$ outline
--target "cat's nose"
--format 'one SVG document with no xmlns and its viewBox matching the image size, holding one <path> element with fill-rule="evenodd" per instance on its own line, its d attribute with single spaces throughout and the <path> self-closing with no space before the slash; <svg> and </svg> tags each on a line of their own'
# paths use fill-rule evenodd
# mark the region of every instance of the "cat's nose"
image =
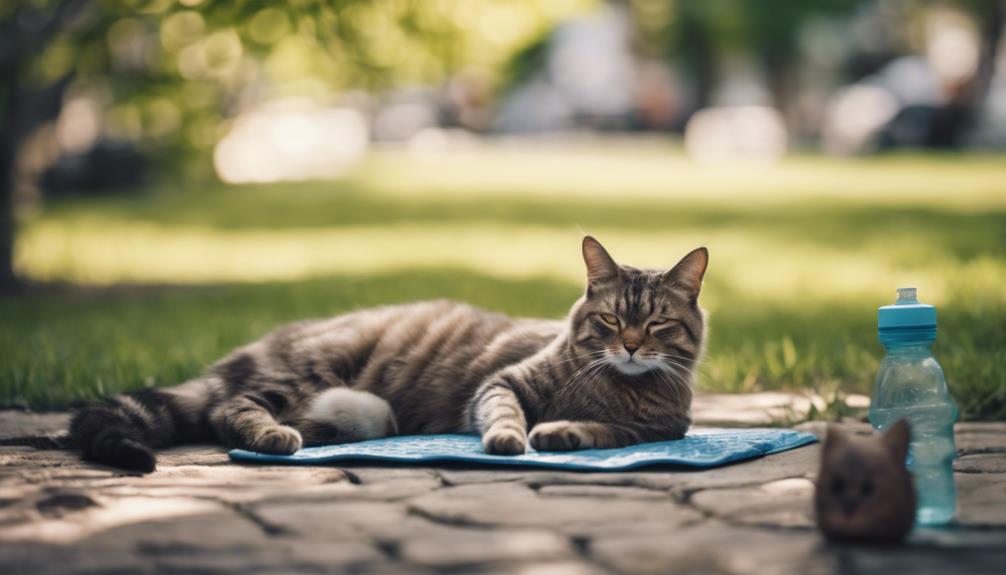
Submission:
<svg viewBox="0 0 1006 575">
<path fill-rule="evenodd" d="M 624 342 L 623 345 L 626 350 L 629 354 L 631 356 L 638 350 L 639 344 L 635 342 Z"/>
</svg>

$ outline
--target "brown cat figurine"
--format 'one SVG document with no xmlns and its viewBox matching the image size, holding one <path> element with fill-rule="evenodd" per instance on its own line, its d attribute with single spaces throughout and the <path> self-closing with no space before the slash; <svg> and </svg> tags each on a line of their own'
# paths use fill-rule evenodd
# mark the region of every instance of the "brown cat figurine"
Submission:
<svg viewBox="0 0 1006 575">
<path fill-rule="evenodd" d="M 908 421 L 901 419 L 881 434 L 870 437 L 857 437 L 835 425 L 829 425 L 823 448 L 815 495 L 815 506 L 818 526 L 827 537 L 834 540 L 891 543 L 902 541 L 912 529 L 915 517 L 916 496 L 911 477 L 905 464 L 910 438 L 910 429 Z"/>
</svg>

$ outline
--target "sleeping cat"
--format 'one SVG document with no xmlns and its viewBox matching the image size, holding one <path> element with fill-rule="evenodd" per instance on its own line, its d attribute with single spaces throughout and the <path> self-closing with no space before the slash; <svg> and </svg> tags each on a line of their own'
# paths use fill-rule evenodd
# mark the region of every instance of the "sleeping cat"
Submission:
<svg viewBox="0 0 1006 575">
<path fill-rule="evenodd" d="M 706 248 L 694 249 L 669 271 L 651 271 L 618 265 L 596 239 L 587 236 L 581 246 L 587 273 L 587 288 L 564 321 L 517 319 L 446 300 L 361 310 L 328 319 L 293 323 L 231 353 L 198 377 L 175 387 L 132 392 L 88 405 L 75 415 L 69 428 L 85 459 L 144 472 L 155 469 L 155 449 L 188 442 L 214 440 L 226 445 L 266 453 L 289 454 L 306 445 L 348 442 L 397 434 L 478 432 L 488 454 L 521 454 L 529 444 L 540 451 L 611 447 L 683 437 L 690 425 L 691 381 L 704 344 L 704 313 L 696 304 L 708 259 Z"/>
</svg>

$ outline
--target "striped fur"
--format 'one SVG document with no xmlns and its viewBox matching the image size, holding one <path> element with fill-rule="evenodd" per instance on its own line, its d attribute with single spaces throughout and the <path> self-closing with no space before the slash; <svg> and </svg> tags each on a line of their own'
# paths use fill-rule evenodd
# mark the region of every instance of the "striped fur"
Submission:
<svg viewBox="0 0 1006 575">
<path fill-rule="evenodd" d="M 586 291 L 564 321 L 517 319 L 444 300 L 362 310 L 333 318 L 293 323 L 237 350 L 210 367 L 203 376 L 175 387 L 126 394 L 86 406 L 72 419 L 71 432 L 86 459 L 140 471 L 155 469 L 154 449 L 194 441 L 218 441 L 228 446 L 272 453 L 292 453 L 304 445 L 350 441 L 389 434 L 480 432 L 486 451 L 503 454 L 524 453 L 526 446 L 554 450 L 620 446 L 638 442 L 682 437 L 690 425 L 691 380 L 703 347 L 704 317 L 696 302 L 707 260 L 705 248 L 696 249 L 670 271 L 649 271 L 616 265 L 601 245 L 588 236 L 582 245 L 589 278 Z M 349 388 L 346 393 L 332 393 L 332 388 Z"/>
</svg>

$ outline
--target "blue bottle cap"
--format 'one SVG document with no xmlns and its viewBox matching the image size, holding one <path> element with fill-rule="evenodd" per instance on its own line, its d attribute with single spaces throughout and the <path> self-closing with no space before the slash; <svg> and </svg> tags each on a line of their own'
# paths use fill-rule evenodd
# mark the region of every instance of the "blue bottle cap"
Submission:
<svg viewBox="0 0 1006 575">
<path fill-rule="evenodd" d="M 917 290 L 913 287 L 906 287 L 897 289 L 898 297 L 895 304 L 880 307 L 878 311 L 878 331 L 881 341 L 886 344 L 913 341 L 935 341 L 937 323 L 936 310 L 934 306 L 920 303 L 917 298 Z"/>
</svg>

